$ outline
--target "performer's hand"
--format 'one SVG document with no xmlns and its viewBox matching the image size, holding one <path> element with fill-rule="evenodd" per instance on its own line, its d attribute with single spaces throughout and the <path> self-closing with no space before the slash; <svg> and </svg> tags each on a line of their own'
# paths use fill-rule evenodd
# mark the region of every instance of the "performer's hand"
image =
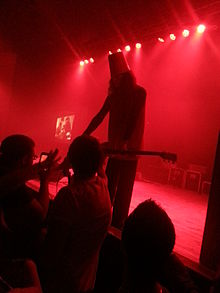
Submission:
<svg viewBox="0 0 220 293">
<path fill-rule="evenodd" d="M 108 141 L 101 143 L 101 147 L 103 151 L 104 155 L 104 162 L 105 162 L 108 155 L 108 150 L 110 149 L 110 145 Z"/>
</svg>

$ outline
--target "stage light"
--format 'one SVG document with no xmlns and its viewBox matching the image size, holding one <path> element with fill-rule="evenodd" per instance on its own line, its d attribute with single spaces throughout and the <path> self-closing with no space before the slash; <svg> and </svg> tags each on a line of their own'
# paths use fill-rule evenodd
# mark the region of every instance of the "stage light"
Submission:
<svg viewBox="0 0 220 293">
<path fill-rule="evenodd" d="M 94 59 L 92 58 L 88 59 L 90 60 L 90 63 L 94 63 Z"/>
<path fill-rule="evenodd" d="M 87 64 L 90 62 L 86 59 L 85 61 L 84 59 L 84 63 Z"/>
<path fill-rule="evenodd" d="M 109 51 L 109 55 L 112 55 L 112 53 L 113 52 Z"/>
<path fill-rule="evenodd" d="M 80 66 L 84 66 L 84 61 L 80 61 Z"/>
<path fill-rule="evenodd" d="M 177 37 L 173 34 L 170 34 L 170 39 L 174 41 L 176 38 Z"/>
<path fill-rule="evenodd" d="M 159 37 L 158 40 L 158 41 L 163 43 L 164 41 L 165 43 L 164 39 Z"/>
<path fill-rule="evenodd" d="M 189 30 L 185 29 L 184 29 L 182 33 L 183 37 L 188 37 L 190 33 Z"/>
<path fill-rule="evenodd" d="M 140 49 L 142 45 L 140 43 L 136 43 L 136 48 L 139 49 Z"/>
<path fill-rule="evenodd" d="M 128 44 L 126 47 L 125 45 L 125 49 L 128 53 L 131 49 L 131 48 Z"/>
<path fill-rule="evenodd" d="M 201 34 L 202 33 L 205 31 L 206 27 L 205 25 L 201 24 L 199 26 L 198 24 L 197 31 L 197 32 Z"/>
<path fill-rule="evenodd" d="M 121 52 L 121 51 L 120 47 L 117 51 L 117 52 Z"/>
</svg>

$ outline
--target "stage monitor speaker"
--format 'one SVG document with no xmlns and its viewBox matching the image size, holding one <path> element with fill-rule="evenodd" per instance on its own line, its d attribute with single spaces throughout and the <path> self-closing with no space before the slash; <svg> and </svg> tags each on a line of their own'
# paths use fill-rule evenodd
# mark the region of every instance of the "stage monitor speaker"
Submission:
<svg viewBox="0 0 220 293">
<path fill-rule="evenodd" d="M 215 159 L 213 171 L 208 204 L 206 220 L 200 257 L 200 262 L 207 267 L 216 271 L 219 269 L 220 265 L 220 131 L 219 134 L 217 146 Z"/>
</svg>

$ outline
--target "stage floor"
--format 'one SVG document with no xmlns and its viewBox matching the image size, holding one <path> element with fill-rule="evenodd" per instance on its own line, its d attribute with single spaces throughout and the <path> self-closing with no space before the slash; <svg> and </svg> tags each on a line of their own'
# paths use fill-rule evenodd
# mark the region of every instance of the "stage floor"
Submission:
<svg viewBox="0 0 220 293">
<path fill-rule="evenodd" d="M 199 262 L 200 253 L 207 210 L 208 198 L 208 194 L 201 194 L 187 190 L 178 188 L 168 185 L 164 185 L 143 181 L 135 181 L 130 209 L 129 213 L 140 203 L 145 200 L 150 198 L 154 200 L 167 212 L 174 224 L 176 232 L 176 242 L 174 250 L 181 255 L 197 263 Z"/>
<path fill-rule="evenodd" d="M 198 263 L 199 259 L 207 210 L 208 198 L 208 194 L 201 194 L 187 190 L 173 187 L 174 186 L 142 181 L 135 181 L 129 213 L 140 203 L 145 200 L 150 198 L 154 200 L 168 213 L 174 224 L 176 232 L 176 242 L 174 251 L 186 258 Z M 60 188 L 67 184 L 67 179 L 63 178 L 58 184 L 52 182 L 49 187 L 51 198 L 53 198 Z M 39 182 L 33 181 L 29 181 L 29 186 L 35 189 L 39 189 Z"/>
</svg>

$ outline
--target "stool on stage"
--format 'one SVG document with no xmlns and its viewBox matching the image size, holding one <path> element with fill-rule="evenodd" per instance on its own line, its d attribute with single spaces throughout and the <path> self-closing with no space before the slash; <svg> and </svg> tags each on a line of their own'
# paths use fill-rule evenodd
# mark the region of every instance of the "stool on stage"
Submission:
<svg viewBox="0 0 220 293">
<path fill-rule="evenodd" d="M 186 169 L 185 187 L 187 189 L 198 192 L 198 194 L 201 190 L 201 187 L 202 179 L 205 177 L 207 168 L 205 166 L 193 164 L 189 164 L 189 166 L 187 170 Z"/>
<path fill-rule="evenodd" d="M 170 166 L 168 177 L 168 184 L 170 184 L 174 186 L 182 188 L 184 187 L 185 177 L 185 170 L 182 168 L 174 166 L 172 166 L 171 168 Z"/>
<path fill-rule="evenodd" d="M 211 182 L 209 181 L 204 180 L 202 183 L 201 188 L 201 193 L 204 194 L 209 194 L 211 185 Z"/>
</svg>

